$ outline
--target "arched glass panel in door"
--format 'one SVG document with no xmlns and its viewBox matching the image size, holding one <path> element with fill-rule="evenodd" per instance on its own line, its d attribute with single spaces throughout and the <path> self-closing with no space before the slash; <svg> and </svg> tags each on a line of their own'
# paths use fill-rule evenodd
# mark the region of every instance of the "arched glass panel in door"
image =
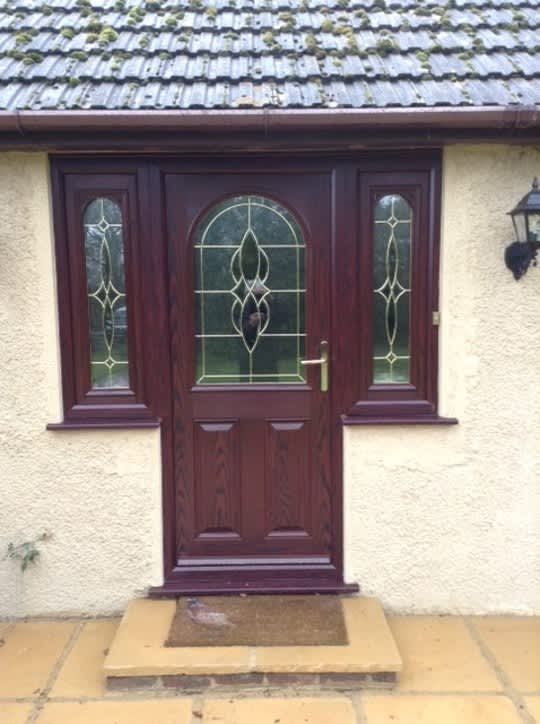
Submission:
<svg viewBox="0 0 540 724">
<path fill-rule="evenodd" d="M 305 334 L 304 305 L 305 290 L 304 261 L 305 244 L 299 224 L 285 207 L 267 198 L 253 195 L 244 195 L 230 198 L 213 206 L 198 225 L 194 235 L 196 366 L 196 383 L 203 384 L 303 383 L 305 379 L 300 362 L 304 355 Z"/>
</svg>

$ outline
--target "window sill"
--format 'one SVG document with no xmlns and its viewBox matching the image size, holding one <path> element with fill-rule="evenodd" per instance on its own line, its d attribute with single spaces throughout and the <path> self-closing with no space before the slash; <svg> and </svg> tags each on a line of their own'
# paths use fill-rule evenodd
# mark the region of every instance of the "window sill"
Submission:
<svg viewBox="0 0 540 724">
<path fill-rule="evenodd" d="M 410 416 L 404 415 L 364 416 L 342 415 L 341 418 L 343 426 L 370 425 L 404 425 L 408 426 L 427 425 L 447 426 L 452 425 L 456 425 L 460 421 L 456 418 L 441 417 L 437 415 L 422 415 Z"/>
<path fill-rule="evenodd" d="M 140 420 L 135 419 L 129 420 L 91 420 L 85 421 L 81 420 L 73 421 L 66 421 L 59 423 L 50 423 L 45 426 L 47 430 L 55 431 L 78 430 L 86 430 L 97 429 L 101 430 L 112 429 L 155 429 L 161 426 L 161 418 L 149 418 Z"/>
</svg>

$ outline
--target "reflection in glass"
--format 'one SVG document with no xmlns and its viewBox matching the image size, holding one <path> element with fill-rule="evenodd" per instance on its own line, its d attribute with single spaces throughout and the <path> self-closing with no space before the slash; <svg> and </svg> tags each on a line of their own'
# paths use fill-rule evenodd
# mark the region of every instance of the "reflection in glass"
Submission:
<svg viewBox="0 0 540 724">
<path fill-rule="evenodd" d="M 92 388 L 129 387 L 128 365 L 127 318 L 125 284 L 123 234 L 122 217 L 119 205 L 110 199 L 97 198 L 86 207 L 83 219 L 88 300 L 89 304 L 90 336 L 90 355 Z"/>
<path fill-rule="evenodd" d="M 292 383 L 305 381 L 300 361 L 304 354 L 304 243 L 301 231 L 294 217 L 282 206 L 266 198 L 255 196 L 238 196 L 215 205 L 197 227 L 194 238 L 196 290 L 195 319 L 197 346 L 197 384 L 262 383 L 281 382 Z"/>
<path fill-rule="evenodd" d="M 410 381 L 410 274 L 412 227 L 412 209 L 405 199 L 397 195 L 387 195 L 376 202 L 374 213 L 374 320 L 373 382 L 377 384 L 392 383 L 406 383 Z"/>
</svg>

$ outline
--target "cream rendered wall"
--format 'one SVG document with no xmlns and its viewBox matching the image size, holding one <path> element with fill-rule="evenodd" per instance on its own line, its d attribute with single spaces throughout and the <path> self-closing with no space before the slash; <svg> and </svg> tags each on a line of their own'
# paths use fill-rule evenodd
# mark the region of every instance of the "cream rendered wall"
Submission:
<svg viewBox="0 0 540 724">
<path fill-rule="evenodd" d="M 160 444 L 159 431 L 102 431 L 46 432 L 45 424 L 62 420 L 58 333 L 47 158 L 42 154 L 0 154 L 0 373 L 0 616 L 58 613 L 109 613 L 121 610 L 140 589 L 161 582 L 162 566 Z M 54 538 L 41 546 L 42 556 L 38 564 L 22 575 L 14 562 L 2 559 L 9 541 L 18 543 L 39 535 L 45 529 L 52 531 Z"/>
<path fill-rule="evenodd" d="M 447 147 L 444 153 L 442 225 L 440 361 L 440 414 L 460 418 L 458 427 L 356 427 L 345 431 L 345 547 L 347 580 L 360 582 L 363 592 L 379 596 L 387 607 L 396 611 L 485 613 L 492 612 L 540 613 L 540 269 L 532 269 L 517 283 L 503 264 L 503 248 L 513 237 L 511 221 L 505 214 L 529 189 L 533 175 L 540 175 L 540 148 L 496 145 Z"/>
<path fill-rule="evenodd" d="M 532 270 L 517 284 L 502 263 L 503 248 L 513 235 L 506 212 L 525 193 L 534 174 L 540 174 L 539 149 L 502 146 L 449 147 L 445 152 L 442 233 L 440 383 L 440 413 L 459 417 L 460 425 L 448 428 L 365 427 L 345 430 L 345 531 L 346 579 L 360 582 L 363 592 L 379 596 L 388 608 L 401 611 L 540 612 L 540 464 L 538 448 L 540 425 L 540 269 Z M 46 422 L 61 420 L 60 368 L 47 158 L 41 154 L 0 154 L 0 486 L 0 616 L 58 613 L 109 613 L 121 610 L 130 598 L 162 580 L 159 431 L 111 431 L 47 432 Z M 39 535 L 46 528 L 55 536 L 42 547 L 42 559 L 22 577 L 14 562 L 1 560 L 8 542 L 19 542 Z"/>
</svg>

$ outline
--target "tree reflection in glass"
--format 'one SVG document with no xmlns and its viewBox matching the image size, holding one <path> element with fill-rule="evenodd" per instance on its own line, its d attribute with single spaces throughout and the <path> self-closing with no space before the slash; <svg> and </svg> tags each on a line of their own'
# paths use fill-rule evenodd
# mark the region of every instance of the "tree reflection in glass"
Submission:
<svg viewBox="0 0 540 724">
<path fill-rule="evenodd" d="M 88 301 L 89 305 L 91 379 L 93 388 L 129 387 L 128 365 L 127 318 L 125 284 L 123 234 L 122 217 L 120 207 L 116 202 L 106 198 L 97 198 L 88 204 L 84 211 L 83 222 Z"/>
<path fill-rule="evenodd" d="M 304 351 L 304 242 L 299 225 L 287 209 L 269 199 L 256 196 L 233 197 L 213 207 L 198 226 L 194 237 L 196 293 L 197 382 L 201 384 L 216 383 L 233 383 L 304 382 L 304 375 L 299 363 Z"/>
<path fill-rule="evenodd" d="M 376 201 L 374 217 L 374 307 L 373 322 L 374 326 L 373 375 L 373 383 L 408 383 L 410 378 L 410 270 L 412 227 L 412 209 L 406 200 L 398 195 L 388 195 Z"/>
</svg>

